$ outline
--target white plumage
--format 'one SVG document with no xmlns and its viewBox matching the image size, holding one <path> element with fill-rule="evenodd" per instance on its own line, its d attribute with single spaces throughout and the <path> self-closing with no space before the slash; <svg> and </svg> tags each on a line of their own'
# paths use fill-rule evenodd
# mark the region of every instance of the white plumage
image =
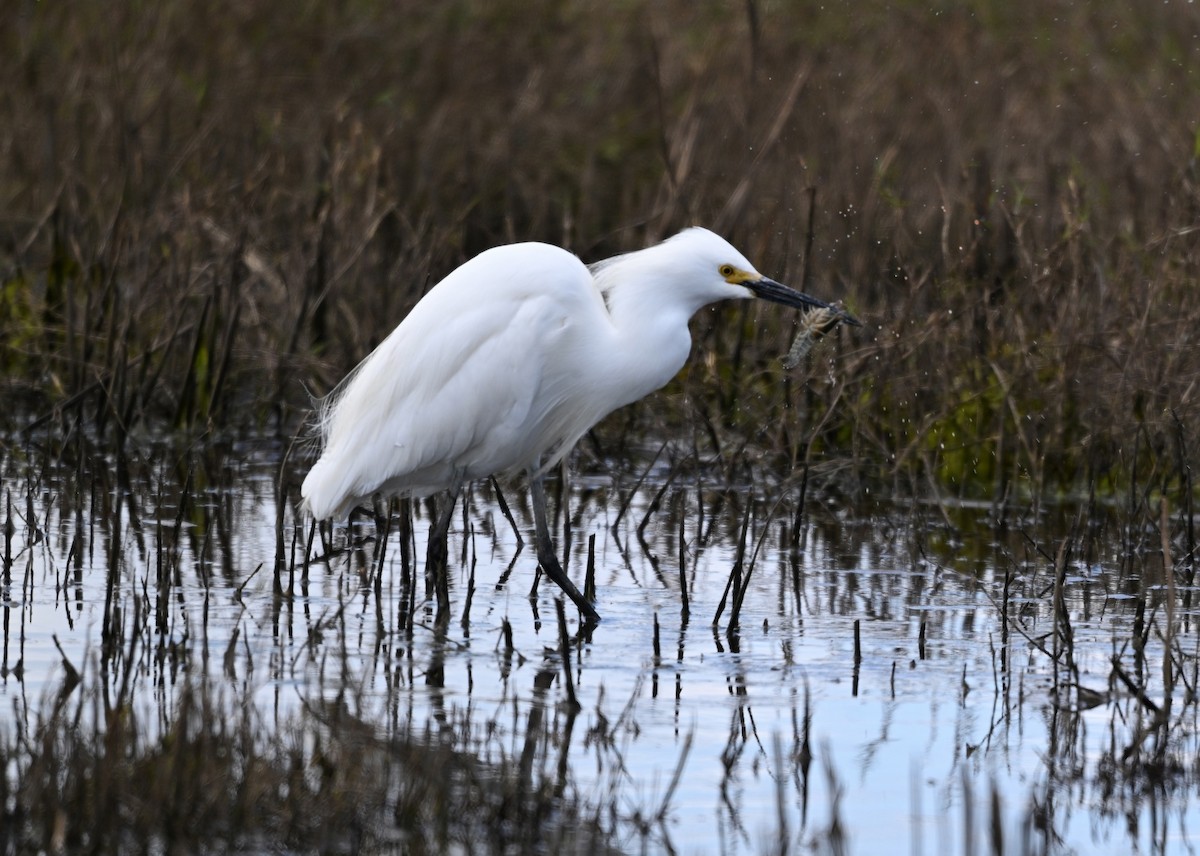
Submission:
<svg viewBox="0 0 1200 856">
<path fill-rule="evenodd" d="M 527 469 L 537 479 L 603 416 L 663 386 L 682 368 L 690 349 L 689 318 L 702 306 L 720 300 L 758 296 L 797 307 L 827 305 L 762 277 L 738 250 L 710 231 L 694 227 L 650 248 L 587 266 L 567 251 L 546 244 L 526 243 L 497 247 L 470 260 L 433 287 L 383 343 L 356 368 L 320 406 L 319 422 L 323 451 L 301 486 L 305 503 L 317 519 L 340 515 L 374 494 L 425 496 L 492 474 Z"/>
</svg>

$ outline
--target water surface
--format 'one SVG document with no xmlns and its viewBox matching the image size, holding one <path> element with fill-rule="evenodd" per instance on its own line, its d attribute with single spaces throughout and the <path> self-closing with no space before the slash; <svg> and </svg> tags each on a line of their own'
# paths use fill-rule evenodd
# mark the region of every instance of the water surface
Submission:
<svg viewBox="0 0 1200 856">
<path fill-rule="evenodd" d="M 582 585 L 592 552 L 602 624 L 584 635 L 568 601 L 572 684 L 579 711 L 568 705 L 553 585 L 544 582 L 530 600 L 537 563 L 529 546 L 531 519 L 519 484 L 502 488 L 527 546 L 522 549 L 490 483 L 473 486 L 451 532 L 450 620 L 440 621 L 420 579 L 430 507 L 415 504 L 407 552 L 394 515 L 385 537 L 369 518 L 314 538 L 289 499 L 280 512 L 280 443 L 238 441 L 187 449 L 148 437 L 119 463 L 77 440 L 55 450 L 16 440 L 4 447 L 0 475 L 12 530 L 5 567 L 0 727 L 35 731 L 39 711 L 62 684 L 65 659 L 111 693 L 127 690 L 145 711 L 167 711 L 184 676 L 205 675 L 233 705 L 256 705 L 266 729 L 305 706 L 342 702 L 379 734 L 453 727 L 477 733 L 483 750 L 555 764 L 571 792 L 600 804 L 614 795 L 625 849 L 695 853 L 753 853 L 845 841 L 854 853 L 930 853 L 983 851 L 995 797 L 1008 851 L 1175 852 L 1199 819 L 1190 793 L 1197 747 L 1194 715 L 1170 729 L 1171 758 L 1193 758 L 1191 772 L 1156 781 L 1120 773 L 1122 753 L 1147 728 L 1148 708 L 1113 678 L 1112 657 L 1161 701 L 1162 632 L 1149 632 L 1140 655 L 1130 647 L 1138 629 L 1163 624 L 1164 587 L 1150 532 L 1131 533 L 1094 511 L 1092 536 L 1080 537 L 1077 509 L 1011 510 L 1000 528 L 990 507 L 872 500 L 853 509 L 812 486 L 795 534 L 798 486 L 787 482 L 726 483 L 719 468 L 682 461 L 581 464 L 565 481 L 569 522 L 556 515 L 558 537 L 570 534 L 569 574 Z M 1054 564 L 1066 562 L 1060 594 L 1071 632 L 1070 656 L 1054 661 Z M 736 629 L 720 604 L 738 561 L 749 580 Z M 1190 594 L 1177 585 L 1174 617 L 1180 632 L 1195 635 Z M 1195 641 L 1183 641 L 1179 665 L 1195 673 Z M 1072 554 L 1056 553 L 1073 530 Z"/>
</svg>

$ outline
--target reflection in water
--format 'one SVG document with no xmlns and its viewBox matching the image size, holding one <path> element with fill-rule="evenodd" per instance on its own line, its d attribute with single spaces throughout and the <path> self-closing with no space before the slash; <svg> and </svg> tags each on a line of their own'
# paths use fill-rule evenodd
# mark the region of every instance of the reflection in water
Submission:
<svg viewBox="0 0 1200 856">
<path fill-rule="evenodd" d="M 1194 823 L 1196 663 L 1191 581 L 1164 573 L 1161 549 L 1112 510 L 1092 508 L 1086 528 L 1076 525 L 1077 509 L 1050 510 L 1000 529 L 983 508 L 880 504 L 852 511 L 810 501 L 800 516 L 790 488 L 724 485 L 687 459 L 613 468 L 637 478 L 577 473 L 551 499 L 569 574 L 594 581 L 605 621 L 590 633 L 558 618 L 553 586 L 534 586 L 536 561 L 521 537 L 531 518 L 523 491 L 480 482 L 467 494 L 451 532 L 450 621 L 442 620 L 422 570 L 433 503 L 393 503 L 332 532 L 317 532 L 278 496 L 279 447 L 232 443 L 187 450 L 157 442 L 112 461 L 78 435 L 58 448 L 8 443 L 0 465 L 5 517 L 0 694 L 9 698 L 0 725 L 33 734 L 44 704 L 61 704 L 79 682 L 94 684 L 107 711 L 125 704 L 152 711 L 165 730 L 181 689 L 201 675 L 234 710 L 252 705 L 267 730 L 306 710 L 340 706 L 377 737 L 439 733 L 490 763 L 515 763 L 520 782 L 617 809 L 604 823 L 629 845 L 724 853 L 777 849 L 777 840 L 864 852 L 939 852 L 999 834 L 1013 849 L 1160 850 Z"/>
</svg>

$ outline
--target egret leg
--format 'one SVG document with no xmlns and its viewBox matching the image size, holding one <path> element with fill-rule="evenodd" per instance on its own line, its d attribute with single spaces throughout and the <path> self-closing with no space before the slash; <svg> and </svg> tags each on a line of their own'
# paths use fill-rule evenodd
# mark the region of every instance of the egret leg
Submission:
<svg viewBox="0 0 1200 856">
<path fill-rule="evenodd" d="M 590 624 L 600 621 L 600 616 L 591 603 L 587 601 L 563 570 L 556 554 L 547 519 L 546 500 L 542 475 L 530 475 L 531 498 L 535 522 L 537 557 L 543 572 L 572 600 Z"/>
<path fill-rule="evenodd" d="M 448 572 L 448 531 L 453 515 L 460 488 L 452 488 L 443 499 L 435 497 L 435 520 L 431 528 L 427 546 L 426 569 L 426 588 L 428 597 L 431 588 L 436 594 L 439 617 L 449 615 Z"/>
</svg>

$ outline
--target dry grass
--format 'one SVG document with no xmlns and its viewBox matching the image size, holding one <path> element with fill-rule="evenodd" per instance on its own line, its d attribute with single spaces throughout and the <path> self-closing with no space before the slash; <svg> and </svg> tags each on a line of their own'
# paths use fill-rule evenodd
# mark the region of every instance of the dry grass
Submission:
<svg viewBox="0 0 1200 856">
<path fill-rule="evenodd" d="M 290 432 L 307 403 L 304 386 L 321 393 L 382 338 L 431 283 L 469 256 L 497 242 L 536 238 L 566 245 L 588 260 L 647 243 L 697 221 L 723 231 L 768 273 L 849 305 L 869 326 L 819 350 L 810 377 L 790 377 L 780 366 L 795 320 L 761 307 L 724 307 L 698 319 L 696 357 L 668 394 L 615 418 L 597 434 L 606 449 L 628 435 L 698 424 L 706 453 L 749 438 L 779 465 L 823 458 L 849 461 L 849 486 L 880 482 L 909 492 L 936 487 L 997 499 L 1092 486 L 1111 491 L 1169 447 L 1177 416 L 1193 448 L 1200 371 L 1196 161 L 1200 66 L 1192 49 L 1200 19 L 1192 5 L 1020 3 L 826 5 L 554 2 L 147 5 L 18 2 L 0 10 L 0 163 L 0 360 L 6 397 L 123 438 L 140 424 L 222 432 L 276 424 Z"/>
</svg>

